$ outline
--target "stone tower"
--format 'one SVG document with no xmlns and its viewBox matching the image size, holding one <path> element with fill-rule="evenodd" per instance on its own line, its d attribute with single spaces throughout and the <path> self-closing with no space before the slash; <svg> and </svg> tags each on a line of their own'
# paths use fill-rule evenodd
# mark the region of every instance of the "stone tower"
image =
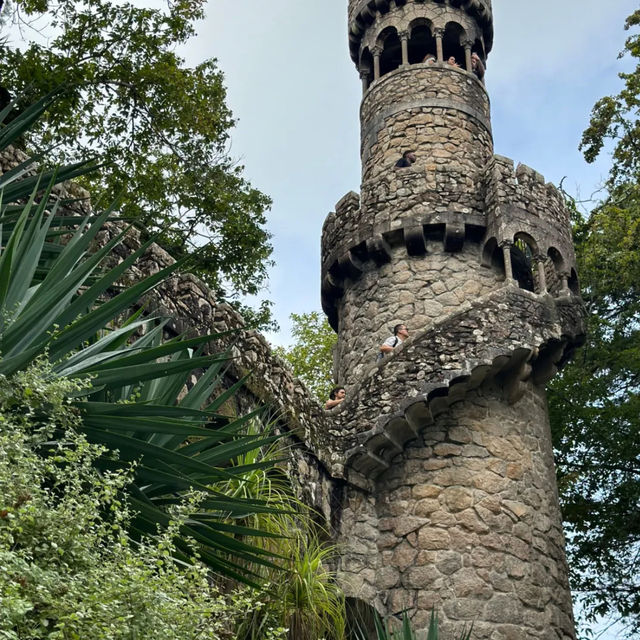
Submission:
<svg viewBox="0 0 640 640">
<path fill-rule="evenodd" d="M 332 491 L 333 521 L 341 551 L 340 581 L 352 603 L 391 616 L 408 609 L 417 630 L 426 628 L 432 606 L 439 610 L 445 638 L 474 621 L 474 638 L 498 640 L 573 639 L 574 628 L 544 386 L 584 337 L 583 309 L 578 290 L 568 214 L 561 194 L 536 171 L 493 153 L 489 96 L 471 63 L 474 52 L 485 64 L 493 42 L 491 0 L 349 0 L 349 38 L 351 55 L 362 78 L 361 129 L 362 182 L 360 195 L 352 192 L 340 200 L 325 222 L 322 240 L 322 304 L 338 339 L 335 368 L 337 382 L 347 388 L 347 400 L 331 412 L 320 455 L 340 489 Z M 380 362 L 375 362 L 379 346 L 396 323 L 407 324 L 411 336 Z M 403 151 L 415 150 L 417 161 L 404 169 L 395 166 Z M 459 67 L 446 63 L 453 56 Z"/>
</svg>

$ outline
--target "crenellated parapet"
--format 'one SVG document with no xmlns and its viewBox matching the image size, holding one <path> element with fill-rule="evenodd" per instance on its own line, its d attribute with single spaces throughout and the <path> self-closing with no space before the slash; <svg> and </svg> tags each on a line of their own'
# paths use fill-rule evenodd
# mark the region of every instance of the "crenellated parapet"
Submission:
<svg viewBox="0 0 640 640">
<path fill-rule="evenodd" d="M 537 265 L 538 271 L 554 272 L 560 279 L 564 278 L 568 281 L 562 287 L 565 292 L 569 289 L 578 292 L 577 279 L 569 213 L 563 196 L 553 184 L 546 183 L 543 176 L 526 165 L 520 164 L 515 168 L 512 160 L 496 155 L 486 172 L 486 194 L 487 230 L 483 251 L 483 262 L 488 265 L 497 247 L 511 246 L 519 241 Z"/>
</svg>

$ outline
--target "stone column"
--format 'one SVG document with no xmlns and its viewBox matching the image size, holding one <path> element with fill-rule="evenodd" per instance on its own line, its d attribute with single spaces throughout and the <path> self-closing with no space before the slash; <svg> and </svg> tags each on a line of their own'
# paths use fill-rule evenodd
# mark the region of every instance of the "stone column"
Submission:
<svg viewBox="0 0 640 640">
<path fill-rule="evenodd" d="M 472 49 L 473 41 L 465 41 L 463 44 L 465 52 L 465 67 L 468 72 L 473 73 L 471 53 L 472 55 Z"/>
<path fill-rule="evenodd" d="M 537 255 L 536 259 L 538 271 L 538 279 L 539 292 L 542 296 L 547 293 L 547 288 L 545 268 L 545 258 L 541 255 Z"/>
<path fill-rule="evenodd" d="M 378 46 L 374 46 L 372 50 L 373 59 L 374 67 L 374 75 L 373 80 L 375 81 L 380 78 L 380 57 L 382 52 L 382 48 Z"/>
<path fill-rule="evenodd" d="M 399 36 L 401 41 L 402 57 L 402 65 L 405 66 L 409 64 L 408 52 L 408 48 L 409 32 L 407 31 L 400 31 Z"/>
<path fill-rule="evenodd" d="M 370 71 L 367 69 L 361 69 L 360 72 L 360 77 L 362 82 L 362 86 L 363 94 L 366 93 L 367 90 L 369 86 L 370 80 Z"/>
<path fill-rule="evenodd" d="M 562 285 L 560 290 L 559 295 L 564 296 L 570 296 L 571 292 L 568 285 L 569 276 L 568 272 L 565 271 L 560 273 L 561 281 Z"/>
<path fill-rule="evenodd" d="M 513 281 L 513 272 L 511 260 L 511 252 L 512 242 L 504 242 L 501 246 L 503 252 L 504 260 L 505 276 L 505 280 L 510 283 L 514 282 Z"/>
<path fill-rule="evenodd" d="M 437 57 L 437 61 L 440 63 L 444 62 L 443 44 L 444 30 L 442 29 L 434 29 L 434 36 L 436 40 Z"/>
</svg>

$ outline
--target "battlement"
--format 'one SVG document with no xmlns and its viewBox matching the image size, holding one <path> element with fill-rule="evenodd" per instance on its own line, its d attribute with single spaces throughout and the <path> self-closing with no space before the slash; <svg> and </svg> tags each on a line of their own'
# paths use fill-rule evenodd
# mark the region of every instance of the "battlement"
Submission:
<svg viewBox="0 0 640 640">
<path fill-rule="evenodd" d="M 553 184 L 545 182 L 544 176 L 527 166 L 520 163 L 515 169 L 512 159 L 495 155 L 485 171 L 485 182 L 487 225 L 483 259 L 486 265 L 490 261 L 492 252 L 499 246 L 519 241 L 527 245 L 532 259 L 553 266 L 559 277 L 565 276 L 577 291 L 577 278 L 575 270 L 575 257 L 572 240 L 570 216 L 563 196 Z"/>
</svg>

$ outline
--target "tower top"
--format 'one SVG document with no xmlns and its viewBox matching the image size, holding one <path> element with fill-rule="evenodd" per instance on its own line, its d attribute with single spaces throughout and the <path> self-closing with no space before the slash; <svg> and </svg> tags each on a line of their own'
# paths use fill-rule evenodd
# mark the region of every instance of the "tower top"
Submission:
<svg viewBox="0 0 640 640">
<path fill-rule="evenodd" d="M 493 20 L 491 0 L 349 0 L 349 44 L 351 57 L 356 66 L 360 67 L 364 38 L 371 26 L 382 20 L 391 24 L 397 18 L 398 24 L 394 26 L 404 29 L 415 24 L 429 24 L 434 28 L 443 28 L 450 22 L 456 23 L 460 28 L 465 29 L 463 22 L 473 21 L 477 29 L 476 37 L 480 35 L 484 60 L 493 46 Z"/>
</svg>

